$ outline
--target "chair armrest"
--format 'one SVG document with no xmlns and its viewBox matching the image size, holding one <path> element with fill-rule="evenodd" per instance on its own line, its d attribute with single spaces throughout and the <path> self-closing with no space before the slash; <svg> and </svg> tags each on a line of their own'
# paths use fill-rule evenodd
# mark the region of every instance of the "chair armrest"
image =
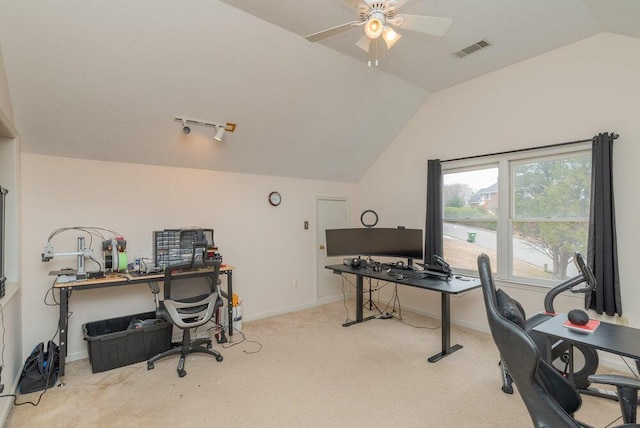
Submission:
<svg viewBox="0 0 640 428">
<path fill-rule="evenodd" d="M 618 399 L 623 421 L 626 424 L 623 426 L 635 426 L 630 424 L 636 422 L 637 407 L 638 399 L 638 391 L 640 388 L 640 380 L 626 376 L 614 375 L 609 374 L 605 375 L 591 375 L 587 377 L 591 382 L 612 385 L 616 387 Z"/>
<path fill-rule="evenodd" d="M 600 374 L 598 375 L 592 375 L 588 376 L 589 381 L 600 384 L 605 384 L 612 385 L 618 387 L 624 387 L 633 389 L 640 390 L 640 380 L 626 376 L 617 375 L 609 374 Z"/>
<path fill-rule="evenodd" d="M 148 285 L 152 293 L 157 295 L 158 294 L 160 290 L 158 282 L 154 281 L 150 282 L 148 282 Z"/>
</svg>

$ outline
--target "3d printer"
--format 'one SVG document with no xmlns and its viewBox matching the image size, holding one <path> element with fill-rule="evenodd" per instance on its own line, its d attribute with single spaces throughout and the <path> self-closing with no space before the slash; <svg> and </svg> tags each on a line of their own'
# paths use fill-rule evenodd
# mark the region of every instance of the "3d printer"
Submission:
<svg viewBox="0 0 640 428">
<path fill-rule="evenodd" d="M 77 256 L 77 266 L 76 270 L 68 269 L 50 272 L 50 274 L 58 276 L 57 282 L 66 282 L 84 280 L 91 277 L 99 277 L 103 276 L 105 271 L 110 272 L 124 271 L 127 267 L 126 242 L 120 235 L 115 232 L 105 229 L 93 227 L 68 227 L 58 229 L 51 233 L 45 246 L 42 255 L 42 262 L 47 262 L 55 257 L 66 256 Z M 77 250 L 72 252 L 60 252 L 56 253 L 51 242 L 52 238 L 58 234 L 69 230 L 78 230 L 101 239 L 104 262 L 104 268 L 92 257 L 93 253 L 93 249 L 85 247 L 85 237 L 77 237 Z M 85 266 L 85 258 L 89 258 L 101 266 L 100 271 L 87 273 Z M 105 231 L 114 235 L 112 239 L 107 239 L 103 234 Z"/>
</svg>

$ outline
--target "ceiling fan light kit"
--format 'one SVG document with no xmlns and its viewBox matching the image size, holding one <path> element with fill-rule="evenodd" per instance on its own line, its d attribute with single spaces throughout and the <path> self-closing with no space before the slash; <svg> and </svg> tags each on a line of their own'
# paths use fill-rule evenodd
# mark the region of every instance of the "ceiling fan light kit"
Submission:
<svg viewBox="0 0 640 428">
<path fill-rule="evenodd" d="M 310 42 L 316 42 L 321 40 L 349 30 L 364 25 L 364 35 L 355 43 L 368 54 L 368 63 L 371 67 L 371 45 L 377 46 L 376 42 L 381 36 L 385 42 L 387 49 L 391 49 L 402 36 L 394 30 L 391 26 L 407 30 L 439 36 L 443 36 L 448 30 L 452 23 L 452 19 L 417 15 L 396 15 L 396 9 L 404 2 L 395 0 L 362 0 L 362 4 L 357 5 L 357 13 L 360 20 L 343 24 L 306 36 Z M 375 65 L 378 65 L 377 48 L 374 53 Z"/>
<path fill-rule="evenodd" d="M 373 12 L 369 17 L 368 21 L 365 25 L 365 34 L 371 39 L 377 39 L 382 33 L 384 28 L 385 16 L 382 12 Z"/>
<path fill-rule="evenodd" d="M 391 49 L 399 40 L 402 36 L 394 31 L 391 27 L 386 27 L 384 31 L 382 36 L 386 44 L 387 48 L 387 49 Z"/>
</svg>

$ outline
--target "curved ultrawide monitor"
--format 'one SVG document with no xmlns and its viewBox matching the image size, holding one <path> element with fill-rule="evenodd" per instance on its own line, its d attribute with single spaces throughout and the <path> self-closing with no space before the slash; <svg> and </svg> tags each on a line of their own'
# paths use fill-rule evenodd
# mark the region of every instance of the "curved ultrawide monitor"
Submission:
<svg viewBox="0 0 640 428">
<path fill-rule="evenodd" d="M 326 244 L 327 256 L 383 256 L 413 259 L 423 259 L 423 247 L 422 230 L 418 229 L 388 228 L 351 228 L 347 229 L 326 229 Z"/>
</svg>

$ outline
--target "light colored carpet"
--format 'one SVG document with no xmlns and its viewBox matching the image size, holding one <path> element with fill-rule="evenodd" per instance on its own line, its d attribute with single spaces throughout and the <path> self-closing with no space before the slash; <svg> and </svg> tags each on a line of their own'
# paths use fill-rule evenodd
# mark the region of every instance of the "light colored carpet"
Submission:
<svg viewBox="0 0 640 428">
<path fill-rule="evenodd" d="M 452 328 L 452 343 L 461 343 L 465 348 L 434 364 L 426 360 L 441 349 L 440 329 L 415 328 L 393 319 L 376 319 L 346 328 L 340 326 L 347 316 L 344 303 L 339 302 L 276 317 L 244 323 L 243 330 L 248 340 L 259 342 L 262 346 L 246 341 L 225 349 L 215 343 L 225 358 L 221 363 L 203 353 L 188 357 L 186 364 L 187 377 L 179 378 L 176 372 L 177 356 L 158 361 L 154 370 L 148 371 L 144 362 L 92 375 L 88 359 L 68 363 L 64 386 L 49 389 L 37 407 L 29 405 L 14 407 L 8 421 L 8 427 L 156 427 L 214 425 L 236 427 L 360 427 L 376 425 L 399 427 L 524 427 L 533 425 L 519 396 L 502 394 L 497 351 L 489 335 L 457 327 Z M 604 426 L 620 416 L 617 402 L 585 396 L 578 418 L 594 426 Z M 403 311 L 404 321 L 414 325 L 437 327 L 440 321 Z M 19 401 L 37 399 L 39 393 L 19 396 Z M 239 342 L 242 336 L 236 332 L 232 341 Z M 347 302 L 347 306 L 353 315 L 353 302 Z"/>
</svg>

